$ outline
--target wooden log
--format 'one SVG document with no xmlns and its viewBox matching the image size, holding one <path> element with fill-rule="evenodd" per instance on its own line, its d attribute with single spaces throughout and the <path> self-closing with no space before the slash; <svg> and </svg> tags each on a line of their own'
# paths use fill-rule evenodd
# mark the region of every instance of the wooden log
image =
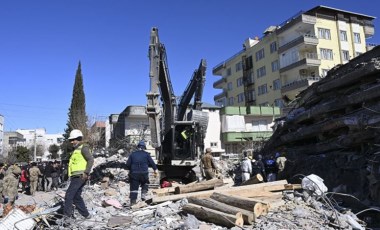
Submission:
<svg viewBox="0 0 380 230">
<path fill-rule="evenodd" d="M 271 191 L 283 189 L 287 182 L 286 180 L 280 180 L 278 181 L 270 182 L 250 185 L 234 187 L 223 189 L 218 190 L 218 192 L 223 192 L 227 191 L 231 193 L 236 194 L 240 193 L 241 191 L 245 192 L 249 192 L 251 193 L 255 191 L 257 192 L 266 190 L 264 191 Z M 209 190 L 207 191 L 203 191 L 184 194 L 179 194 L 166 196 L 156 197 L 158 196 L 152 197 L 152 203 L 161 203 L 167 201 L 174 201 L 190 197 L 205 198 L 209 198 L 215 190 Z M 273 189 L 270 188 L 273 187 Z"/>
<path fill-rule="evenodd" d="M 243 182 L 241 185 L 248 185 L 262 183 L 264 180 L 262 176 L 260 175 L 262 174 L 258 174 L 252 177 L 248 180 Z"/>
<path fill-rule="evenodd" d="M 207 198 L 208 199 L 202 199 L 191 197 L 189 198 L 188 199 L 189 203 L 191 203 L 216 210 L 230 214 L 235 214 L 239 212 L 242 213 L 242 216 L 245 224 L 251 225 L 255 220 L 255 216 L 253 212 L 236 207 L 211 199 Z"/>
<path fill-rule="evenodd" d="M 214 178 L 215 179 L 208 180 L 193 184 L 184 186 L 176 187 L 175 190 L 175 194 L 180 194 L 189 193 L 193 192 L 206 190 L 213 189 L 216 187 L 222 186 L 224 184 L 222 179 Z"/>
<path fill-rule="evenodd" d="M 233 195 L 229 195 L 221 193 L 214 192 L 211 196 L 210 198 L 217 201 L 236 207 L 250 211 L 254 213 L 256 217 L 258 217 L 263 214 L 262 213 L 263 208 L 261 202 L 257 202 L 257 201 L 250 198 L 247 198 Z"/>
<path fill-rule="evenodd" d="M 197 218 L 201 220 L 230 228 L 235 227 L 233 226 L 238 226 L 242 227 L 243 223 L 242 214 L 238 211 L 234 216 L 233 214 L 229 214 L 212 209 L 204 207 L 203 207 L 199 205 L 188 203 L 182 207 L 182 210 L 187 213 L 194 215 Z"/>
</svg>

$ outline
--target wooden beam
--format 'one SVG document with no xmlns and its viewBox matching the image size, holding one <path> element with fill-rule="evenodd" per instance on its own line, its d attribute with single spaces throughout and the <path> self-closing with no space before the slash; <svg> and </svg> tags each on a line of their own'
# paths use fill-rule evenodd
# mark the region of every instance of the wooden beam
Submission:
<svg viewBox="0 0 380 230">
<path fill-rule="evenodd" d="M 233 226 L 238 226 L 242 227 L 244 222 L 243 223 L 242 215 L 239 211 L 235 215 L 229 214 L 212 209 L 204 207 L 194 204 L 188 203 L 182 207 L 182 210 L 187 213 L 194 215 L 197 218 L 201 220 L 230 228 L 235 227 Z"/>
<path fill-rule="evenodd" d="M 222 186 L 224 184 L 222 179 L 214 178 L 215 179 L 208 180 L 193 184 L 184 186 L 176 187 L 175 190 L 175 194 L 181 194 L 207 190 L 213 189 L 216 187 Z"/>
<path fill-rule="evenodd" d="M 223 192 L 227 191 L 232 193 L 233 192 L 239 193 L 241 191 L 251 191 L 251 192 L 255 190 L 258 191 L 262 190 L 263 191 L 274 191 L 278 190 L 283 189 L 287 182 L 286 180 L 280 180 L 278 181 L 270 182 L 250 185 L 234 187 L 223 189 L 218 190 L 218 192 Z M 158 197 L 156 196 L 152 198 L 152 203 L 161 203 L 167 201 L 174 201 L 190 197 L 205 198 L 209 198 L 214 191 L 215 190 L 210 190 L 208 191 L 203 191 L 184 194 L 180 194 L 164 196 Z"/>
<path fill-rule="evenodd" d="M 211 199 L 207 198 L 208 199 L 202 199 L 191 197 L 188 198 L 189 203 L 191 203 L 216 210 L 230 214 L 235 214 L 239 212 L 242 213 L 242 216 L 245 224 L 251 225 L 255 220 L 255 216 L 253 212 L 236 207 Z"/>
<path fill-rule="evenodd" d="M 232 195 L 214 192 L 211 196 L 210 198 L 217 201 L 236 207 L 247 210 L 254 213 L 256 217 L 259 217 L 263 212 L 263 207 L 262 203 L 250 198 L 248 198 Z"/>
</svg>

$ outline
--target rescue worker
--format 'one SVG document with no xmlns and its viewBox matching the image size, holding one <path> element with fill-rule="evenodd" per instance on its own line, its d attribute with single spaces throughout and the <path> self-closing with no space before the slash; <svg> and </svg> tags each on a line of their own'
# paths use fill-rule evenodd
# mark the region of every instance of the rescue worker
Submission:
<svg viewBox="0 0 380 230">
<path fill-rule="evenodd" d="M 83 144 L 83 135 L 81 131 L 77 129 L 75 129 L 70 132 L 69 140 L 73 146 L 74 150 L 70 156 L 68 168 L 68 175 L 71 181 L 65 195 L 64 212 L 64 216 L 71 217 L 73 214 L 73 203 L 81 215 L 87 219 L 91 219 L 91 216 L 87 209 L 87 208 L 81 195 L 83 187 L 88 179 L 94 162 L 94 159 L 90 151 L 88 146 Z"/>
<path fill-rule="evenodd" d="M 2 194 L 4 198 L 4 203 L 8 204 L 4 207 L 4 211 L 6 209 L 10 210 L 13 205 L 17 197 L 18 193 L 19 175 L 20 177 L 21 172 L 21 168 L 15 165 L 14 166 L 9 168 L 13 171 L 11 171 L 4 177 L 3 182 Z"/>
<path fill-rule="evenodd" d="M 278 181 L 280 179 L 284 179 L 283 176 L 284 178 L 283 172 L 285 168 L 286 162 L 287 160 L 285 156 L 285 152 L 281 152 L 281 154 L 276 154 L 276 161 L 277 173 L 277 177 Z"/>
<path fill-rule="evenodd" d="M 153 168 L 154 172 L 154 176 L 157 177 L 158 173 L 158 169 L 156 165 L 148 152 L 145 151 L 146 145 L 144 141 L 140 141 L 137 146 L 138 150 L 133 152 L 128 158 L 126 166 L 129 171 L 130 193 L 130 205 L 135 205 L 137 200 L 139 187 L 141 186 L 141 201 L 145 201 L 148 190 L 149 180 L 149 174 L 148 169 L 149 167 Z"/>
<path fill-rule="evenodd" d="M 244 158 L 241 164 L 242 180 L 242 182 L 244 182 L 250 179 L 250 176 L 252 172 L 252 166 L 251 161 L 248 157 L 248 156 L 247 152 L 244 152 Z"/>
<path fill-rule="evenodd" d="M 32 162 L 32 166 L 29 170 L 30 180 L 30 192 L 32 196 L 34 195 L 37 188 L 39 176 L 42 176 L 42 172 L 41 174 L 39 167 L 38 169 L 37 164 L 36 162 Z"/>
<path fill-rule="evenodd" d="M 215 177 L 215 173 L 213 173 L 218 171 L 218 170 L 214 162 L 213 156 L 212 156 L 211 152 L 212 152 L 211 148 L 206 148 L 206 152 L 202 158 L 201 161 L 206 179 L 207 180 L 213 179 Z"/>
<path fill-rule="evenodd" d="M 267 181 L 267 177 L 265 169 L 265 166 L 262 160 L 262 155 L 258 154 L 255 158 L 257 158 L 252 160 L 252 176 L 257 176 L 255 175 L 260 174 L 263 178 L 264 181 Z"/>
</svg>

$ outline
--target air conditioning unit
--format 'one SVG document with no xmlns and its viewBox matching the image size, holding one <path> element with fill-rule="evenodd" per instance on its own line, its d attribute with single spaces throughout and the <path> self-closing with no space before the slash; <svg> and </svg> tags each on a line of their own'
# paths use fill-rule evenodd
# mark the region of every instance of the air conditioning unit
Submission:
<svg viewBox="0 0 380 230">
<path fill-rule="evenodd" d="M 307 75 L 307 69 L 300 69 L 299 71 L 300 75 Z"/>
</svg>

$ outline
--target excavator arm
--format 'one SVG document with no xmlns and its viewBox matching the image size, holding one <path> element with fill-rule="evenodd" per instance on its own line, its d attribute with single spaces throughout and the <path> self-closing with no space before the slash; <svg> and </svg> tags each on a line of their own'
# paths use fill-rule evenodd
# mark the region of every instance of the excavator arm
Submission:
<svg viewBox="0 0 380 230">
<path fill-rule="evenodd" d="M 182 120 L 186 120 L 184 117 L 185 114 L 187 109 L 190 102 L 194 95 L 194 102 L 193 109 L 201 110 L 201 101 L 204 83 L 205 82 L 206 66 L 206 60 L 202 59 L 200 64 L 197 70 L 195 70 L 190 81 L 183 94 L 181 97 L 180 102 L 178 106 L 178 113 L 177 120 L 182 121 Z"/>
</svg>

